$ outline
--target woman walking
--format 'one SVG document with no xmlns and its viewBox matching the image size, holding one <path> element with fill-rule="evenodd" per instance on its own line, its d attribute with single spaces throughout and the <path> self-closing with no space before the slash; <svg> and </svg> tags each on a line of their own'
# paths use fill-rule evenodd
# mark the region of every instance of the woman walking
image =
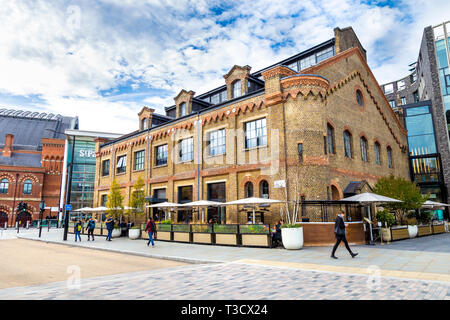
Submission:
<svg viewBox="0 0 450 320">
<path fill-rule="evenodd" d="M 156 226 L 152 218 L 150 217 L 146 226 L 145 231 L 147 231 L 148 232 L 149 240 L 147 244 L 148 247 L 151 241 L 152 244 L 152 247 L 154 247 L 154 244 L 153 235 L 156 231 Z"/>
<path fill-rule="evenodd" d="M 345 216 L 345 214 L 344 210 L 340 209 L 340 211 L 336 219 L 335 224 L 334 233 L 335 231 L 335 236 L 337 240 L 334 246 L 331 254 L 331 258 L 338 259 L 335 255 L 335 252 L 341 241 L 343 241 L 347 249 L 352 257 L 353 258 L 359 254 L 357 253 L 353 253 L 350 248 L 347 241 L 346 236 L 346 232 L 345 228 L 348 227 L 348 224 L 345 224 L 344 220 Z"/>
</svg>

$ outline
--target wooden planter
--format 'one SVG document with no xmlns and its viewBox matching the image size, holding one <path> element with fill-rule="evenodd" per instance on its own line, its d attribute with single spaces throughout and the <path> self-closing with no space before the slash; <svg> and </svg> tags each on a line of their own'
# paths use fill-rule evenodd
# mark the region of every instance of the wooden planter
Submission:
<svg viewBox="0 0 450 320">
<path fill-rule="evenodd" d="M 431 235 L 433 233 L 431 225 L 420 225 L 422 226 L 418 226 L 418 236 L 424 236 Z"/>
<path fill-rule="evenodd" d="M 157 231 L 155 239 L 159 240 L 170 241 L 172 240 L 172 232 L 168 231 Z"/>
<path fill-rule="evenodd" d="M 212 244 L 212 234 L 210 233 L 199 233 L 196 232 L 192 233 L 192 242 L 195 243 Z"/>
<path fill-rule="evenodd" d="M 241 234 L 241 242 L 243 246 L 268 247 L 272 246 L 271 245 L 271 238 L 269 234 Z"/>
<path fill-rule="evenodd" d="M 405 227 L 391 228 L 391 237 L 392 241 L 405 239 L 409 239 L 409 235 L 408 228 L 406 225 Z"/>
<path fill-rule="evenodd" d="M 181 242 L 185 242 L 189 243 L 191 242 L 190 237 L 190 232 L 173 232 L 173 241 Z"/>
<path fill-rule="evenodd" d="M 445 225 L 443 224 L 439 225 L 432 225 L 433 234 L 436 234 L 445 233 Z"/>
<path fill-rule="evenodd" d="M 215 236 L 215 243 L 217 244 L 228 245 L 232 245 L 237 246 L 239 243 L 238 238 L 238 234 L 232 234 L 220 233 L 216 233 Z"/>
</svg>

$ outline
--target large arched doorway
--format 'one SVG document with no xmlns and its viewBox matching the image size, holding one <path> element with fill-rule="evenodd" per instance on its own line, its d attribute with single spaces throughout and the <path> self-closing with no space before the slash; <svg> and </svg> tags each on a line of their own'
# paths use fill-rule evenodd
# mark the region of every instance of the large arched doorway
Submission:
<svg viewBox="0 0 450 320">
<path fill-rule="evenodd" d="M 5 212 L 1 211 L 0 212 L 0 228 L 4 228 L 5 226 L 5 222 L 7 225 L 8 221 L 8 216 Z"/>
<path fill-rule="evenodd" d="M 22 227 L 26 227 L 27 225 L 28 220 L 30 225 L 31 225 L 32 218 L 30 213 L 26 212 L 20 212 L 17 216 L 16 221 L 19 222 L 19 226 Z"/>
</svg>

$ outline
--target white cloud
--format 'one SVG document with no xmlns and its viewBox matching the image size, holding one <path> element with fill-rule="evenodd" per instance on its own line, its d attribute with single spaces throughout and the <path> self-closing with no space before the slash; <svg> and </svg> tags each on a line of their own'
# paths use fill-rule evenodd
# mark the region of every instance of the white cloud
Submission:
<svg viewBox="0 0 450 320">
<path fill-rule="evenodd" d="M 16 0 L 0 2 L 0 17 L 2 24 L 0 31 L 0 102 L 2 94 L 24 96 L 37 95 L 46 102 L 36 104 L 36 108 L 66 115 L 79 115 L 81 129 L 117 132 L 128 132 L 137 127 L 137 114 L 144 104 L 164 113 L 163 107 L 172 105 L 174 96 L 183 88 L 199 94 L 224 84 L 223 75 L 235 64 L 250 65 L 254 71 L 334 37 L 332 28 L 352 26 L 367 51 L 369 63 L 380 84 L 408 75 L 408 64 L 416 60 L 424 27 L 449 19 L 450 4 L 440 0 L 432 2 L 421 0 L 402 2 L 401 8 L 379 7 L 352 0 L 290 1 L 212 1 L 104 0 L 96 2 L 85 0 L 74 5 L 70 0 L 56 5 L 53 1 Z M 142 86 L 154 88 L 147 95 L 139 90 Z M 110 96 L 102 96 L 101 90 L 110 90 Z M 221 15 L 213 14 L 212 8 Z"/>
</svg>

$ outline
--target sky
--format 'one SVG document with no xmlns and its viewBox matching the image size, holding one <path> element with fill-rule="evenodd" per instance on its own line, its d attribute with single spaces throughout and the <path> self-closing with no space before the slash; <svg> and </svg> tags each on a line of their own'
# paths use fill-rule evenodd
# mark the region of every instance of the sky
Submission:
<svg viewBox="0 0 450 320">
<path fill-rule="evenodd" d="M 174 98 L 183 88 L 200 94 L 224 84 L 223 76 L 235 65 L 250 65 L 254 72 L 334 37 L 333 28 L 352 26 L 367 52 L 369 66 L 380 84 L 396 80 L 409 74 L 409 64 L 416 61 L 424 27 L 450 20 L 450 0 L 372 1 L 334 0 L 249 0 L 224 1 L 216 0 L 100 0 L 72 1 L 0 0 L 0 108 L 36 111 L 79 117 L 80 129 L 104 132 L 127 133 L 138 129 L 138 112 L 145 106 L 156 109 L 157 113 L 165 114 L 164 107 L 174 105 Z"/>
</svg>

